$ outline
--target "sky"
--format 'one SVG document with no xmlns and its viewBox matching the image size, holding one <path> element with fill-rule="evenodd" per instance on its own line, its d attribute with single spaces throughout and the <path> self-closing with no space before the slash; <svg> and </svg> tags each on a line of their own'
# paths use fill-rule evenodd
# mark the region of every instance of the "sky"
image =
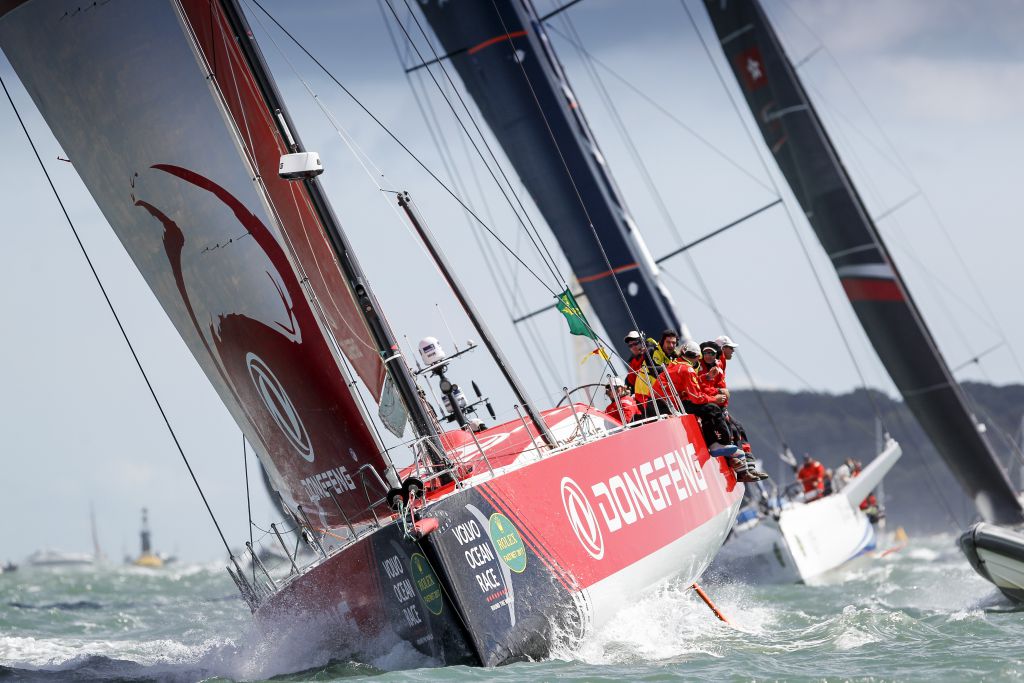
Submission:
<svg viewBox="0 0 1024 683">
<path fill-rule="evenodd" d="M 955 373 L 960 380 L 1024 383 L 1024 324 L 1017 299 L 1022 288 L 1019 165 L 1023 155 L 1024 75 L 1024 3 L 941 0 L 793 0 L 765 4 L 800 72 L 865 200 L 892 252 L 950 365 L 955 368 L 994 346 L 995 350 Z M 95 505 L 101 546 L 114 561 L 137 550 L 139 510 L 148 506 L 156 547 L 197 561 L 221 558 L 221 545 L 155 406 L 6 101 L 0 103 L 0 202 L 5 246 L 0 252 L 0 306 L 4 314 L 0 439 L 5 469 L 0 485 L 0 560 L 21 560 L 35 549 L 89 550 L 89 504 Z M 656 257 L 774 200 L 783 183 L 760 145 L 751 143 L 749 114 L 733 108 L 734 83 L 722 81 L 707 54 L 679 0 L 584 0 L 550 24 L 552 40 L 649 249 Z M 494 246 L 495 262 L 481 257 L 476 234 L 449 197 L 277 31 L 247 4 L 256 33 L 305 141 L 325 161 L 324 185 L 395 330 L 413 343 L 431 334 L 450 347 L 476 336 L 396 213 L 317 106 L 289 63 L 383 176 L 383 186 L 410 191 L 538 405 L 548 406 L 577 375 L 580 355 L 553 311 L 516 333 L 508 315 L 551 306 L 550 296 Z M 809 227 L 784 188 L 789 211 L 776 207 L 693 250 L 693 257 L 759 387 L 845 392 L 866 384 L 893 393 Z M 4 59 L 0 69 L 221 524 L 233 546 L 248 538 L 241 434 L 105 222 Z M 395 54 L 376 2 L 266 2 L 267 8 L 430 167 L 452 183 L 400 66 L 413 60 Z M 528 264 L 539 269 L 537 259 L 446 116 L 441 125 L 469 200 Z M 723 327 L 703 301 L 697 277 L 685 259 L 666 262 L 663 275 L 683 319 L 699 339 L 717 337 Z M 563 38 L 573 28 L 601 66 L 595 67 L 676 226 L 667 226 L 575 45 Z M 514 401 L 480 350 L 454 368 L 457 381 L 476 379 L 504 416 Z M 263 527 L 271 514 L 249 454 L 254 520 Z M 687 2 L 702 36 L 713 35 L 698 3 Z M 417 85 L 439 113 L 445 106 L 428 80 Z M 554 7 L 552 0 L 536 0 L 540 13 Z M 752 378 L 735 375 L 734 386 L 748 386 Z M 489 263 L 501 273 L 497 292 Z M 830 302 L 843 332 L 831 321 Z"/>
</svg>

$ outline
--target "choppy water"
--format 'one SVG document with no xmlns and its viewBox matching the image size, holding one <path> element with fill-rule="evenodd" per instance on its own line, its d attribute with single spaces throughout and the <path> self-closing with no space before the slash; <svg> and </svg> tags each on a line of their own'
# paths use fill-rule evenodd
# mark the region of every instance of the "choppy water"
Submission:
<svg viewBox="0 0 1024 683">
<path fill-rule="evenodd" d="M 818 587 L 707 586 L 709 592 L 736 627 L 720 624 L 689 590 L 673 586 L 645 599 L 573 651 L 561 652 L 551 659 L 488 670 L 459 667 L 432 670 L 404 668 L 422 663 L 397 653 L 371 666 L 346 662 L 287 662 L 254 639 L 248 612 L 221 566 L 184 566 L 158 571 L 121 567 L 92 570 L 24 570 L 0 576 L 0 680 L 258 680 L 280 675 L 280 680 L 351 680 L 374 676 L 375 680 L 662 680 L 680 678 L 718 680 L 785 679 L 933 680 L 1014 679 L 1024 678 L 1024 612 L 1011 610 L 990 585 L 976 576 L 953 545 L 952 536 L 912 540 L 906 550 L 845 572 L 844 582 Z"/>
</svg>

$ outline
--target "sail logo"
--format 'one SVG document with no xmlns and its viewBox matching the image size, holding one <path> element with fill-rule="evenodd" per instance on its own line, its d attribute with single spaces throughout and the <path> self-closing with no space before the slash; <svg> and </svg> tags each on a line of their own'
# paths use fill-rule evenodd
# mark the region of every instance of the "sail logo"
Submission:
<svg viewBox="0 0 1024 683">
<path fill-rule="evenodd" d="M 736 66 L 736 70 L 747 90 L 752 91 L 757 90 L 767 84 L 767 75 L 764 68 L 764 62 L 759 49 L 755 46 L 738 54 L 735 59 Z"/>
<path fill-rule="evenodd" d="M 250 376 L 259 395 L 275 422 L 289 442 L 302 458 L 308 462 L 313 462 L 315 457 L 309 435 L 294 405 L 278 379 L 262 359 L 250 352 L 245 357 Z"/>
<path fill-rule="evenodd" d="M 561 482 L 561 495 L 565 513 L 574 532 L 586 552 L 597 560 L 602 560 L 605 551 L 603 535 L 599 525 L 597 516 L 590 502 L 578 484 L 572 478 L 564 477 Z"/>
</svg>

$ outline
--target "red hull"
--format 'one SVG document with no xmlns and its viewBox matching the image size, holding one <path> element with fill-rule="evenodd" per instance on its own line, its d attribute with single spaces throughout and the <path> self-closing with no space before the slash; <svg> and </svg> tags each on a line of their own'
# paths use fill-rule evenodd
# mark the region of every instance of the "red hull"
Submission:
<svg viewBox="0 0 1024 683">
<path fill-rule="evenodd" d="M 686 415 L 623 431 L 538 459 L 522 425 L 502 425 L 480 435 L 493 467 L 505 469 L 492 478 L 486 466 L 477 465 L 477 477 L 467 487 L 428 502 L 419 516 L 438 520 L 437 529 L 420 542 L 404 539 L 398 525 L 385 526 L 327 559 L 268 599 L 256 613 L 259 621 L 276 630 L 293 623 L 315 623 L 322 637 L 305 645 L 357 657 L 406 640 L 441 664 L 472 661 L 490 666 L 528 657 L 544 657 L 553 637 L 578 637 L 605 620 L 624 602 L 674 576 L 693 581 L 707 566 L 731 526 L 743 494 L 729 468 L 708 455 L 694 418 Z M 545 414 L 556 433 L 574 427 L 575 419 L 566 408 Z"/>
</svg>

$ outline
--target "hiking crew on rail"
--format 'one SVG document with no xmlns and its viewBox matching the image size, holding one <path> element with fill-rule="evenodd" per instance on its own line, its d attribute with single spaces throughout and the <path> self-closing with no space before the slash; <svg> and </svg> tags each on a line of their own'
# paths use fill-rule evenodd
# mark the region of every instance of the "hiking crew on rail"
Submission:
<svg viewBox="0 0 1024 683">
<path fill-rule="evenodd" d="M 630 330 L 624 340 L 632 354 L 628 362 L 630 369 L 625 381 L 612 377 L 606 389 L 610 403 L 606 409 L 608 415 L 625 422 L 652 417 L 669 412 L 670 405 L 676 405 L 697 418 L 711 455 L 726 458 L 740 482 L 753 482 L 768 478 L 765 473 L 758 470 L 742 427 L 727 411 L 729 392 L 725 382 L 725 365 L 738 346 L 726 336 L 698 345 L 690 340 L 677 349 L 679 334 L 673 330 L 666 330 L 661 336 L 661 344 Z M 724 347 L 729 349 L 728 356 L 723 353 Z"/>
</svg>

